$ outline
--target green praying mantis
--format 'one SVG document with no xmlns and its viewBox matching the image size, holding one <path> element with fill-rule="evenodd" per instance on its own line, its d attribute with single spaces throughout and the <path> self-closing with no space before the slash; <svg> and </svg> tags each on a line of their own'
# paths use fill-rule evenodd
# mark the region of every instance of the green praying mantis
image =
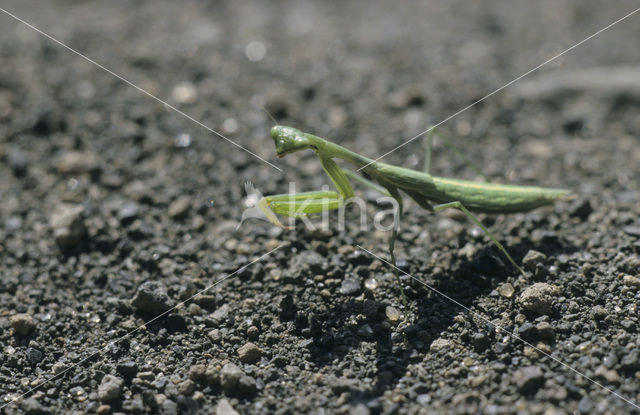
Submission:
<svg viewBox="0 0 640 415">
<path fill-rule="evenodd" d="M 430 134 L 425 162 L 425 171 L 419 171 L 387 164 L 370 159 L 320 137 L 306 133 L 292 127 L 277 125 L 271 128 L 271 136 L 275 143 L 276 152 L 279 157 L 295 152 L 308 149 L 315 151 L 323 168 L 333 183 L 337 191 L 315 191 L 291 194 L 282 194 L 263 197 L 257 205 L 271 223 L 284 228 L 276 215 L 296 217 L 338 209 L 350 198 L 355 196 L 349 178 L 396 200 L 398 205 L 398 212 L 394 216 L 394 222 L 388 248 L 392 264 L 396 264 L 394 249 L 402 213 L 402 191 L 423 208 L 433 212 L 454 208 L 460 210 L 483 231 L 519 272 L 525 273 L 493 235 L 470 211 L 497 214 L 523 212 L 561 200 L 570 198 L 570 191 L 563 189 L 491 183 L 438 177 L 428 173 L 429 168 L 432 136 Z M 371 178 L 367 179 L 350 170 L 339 167 L 333 159 L 340 159 L 352 164 Z M 406 298 L 400 284 L 403 303 L 406 304 Z"/>
</svg>

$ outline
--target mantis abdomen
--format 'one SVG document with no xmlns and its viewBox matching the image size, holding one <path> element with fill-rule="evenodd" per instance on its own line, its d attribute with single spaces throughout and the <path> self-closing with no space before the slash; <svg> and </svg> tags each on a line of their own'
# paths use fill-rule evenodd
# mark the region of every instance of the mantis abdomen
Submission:
<svg viewBox="0 0 640 415">
<path fill-rule="evenodd" d="M 430 202 L 439 203 L 446 203 L 458 201 L 472 211 L 488 213 L 506 213 L 525 212 L 544 205 L 548 205 L 567 197 L 570 192 L 564 189 L 546 188 L 535 186 L 524 186 L 473 181 L 438 177 L 426 173 L 381 163 L 375 168 L 370 168 L 367 172 L 374 176 L 381 175 L 381 181 L 391 184 L 406 192 L 414 199 L 422 197 Z M 425 200 L 415 200 L 419 203 Z"/>
</svg>

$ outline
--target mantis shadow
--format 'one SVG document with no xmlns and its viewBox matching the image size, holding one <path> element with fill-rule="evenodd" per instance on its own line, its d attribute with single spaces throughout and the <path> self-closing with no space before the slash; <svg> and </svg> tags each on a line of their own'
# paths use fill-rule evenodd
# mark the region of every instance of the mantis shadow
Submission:
<svg viewBox="0 0 640 415">
<path fill-rule="evenodd" d="M 312 361 L 319 366 L 330 366 L 349 358 L 353 351 L 365 349 L 375 350 L 375 370 L 366 367 L 361 373 L 353 370 L 352 377 L 365 377 L 371 379 L 370 387 L 362 387 L 360 381 L 336 378 L 331 390 L 338 395 L 349 392 L 351 404 L 379 405 L 378 399 L 385 391 L 393 389 L 406 374 L 409 365 L 424 361 L 425 353 L 435 353 L 439 361 L 455 359 L 445 350 L 437 350 L 442 343 L 432 344 L 437 339 L 450 337 L 442 335 L 453 328 L 457 332 L 456 337 L 470 349 L 492 360 L 500 359 L 494 349 L 495 329 L 489 324 L 476 324 L 466 308 L 480 309 L 483 316 L 489 320 L 500 316 L 483 310 L 476 300 L 487 296 L 496 295 L 494 289 L 514 274 L 514 270 L 502 261 L 499 251 L 490 245 L 476 253 L 473 258 L 459 260 L 457 268 L 450 272 L 443 272 L 433 278 L 433 269 L 427 268 L 418 260 L 407 263 L 406 272 L 426 282 L 430 289 L 407 277 L 402 280 L 414 317 L 414 323 L 400 328 L 399 321 L 391 324 L 385 312 L 390 303 L 385 300 L 378 300 L 370 294 L 361 302 L 351 298 L 334 304 L 328 309 L 316 316 L 321 328 L 312 329 L 313 341 L 308 345 Z M 553 242 L 547 238 L 537 243 L 526 241 L 508 247 L 519 262 L 530 249 L 538 250 L 550 256 L 574 250 L 556 238 Z M 432 390 L 430 383 L 419 382 L 404 392 L 411 400 Z M 515 309 L 515 296 L 510 300 Z M 466 321 L 471 323 L 471 328 L 465 326 Z M 515 327 L 504 327 L 509 332 Z"/>
</svg>

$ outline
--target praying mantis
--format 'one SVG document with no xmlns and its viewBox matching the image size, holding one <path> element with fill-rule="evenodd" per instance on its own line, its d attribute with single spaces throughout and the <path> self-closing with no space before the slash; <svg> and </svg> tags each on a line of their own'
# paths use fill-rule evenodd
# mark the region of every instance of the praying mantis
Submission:
<svg viewBox="0 0 640 415">
<path fill-rule="evenodd" d="M 275 214 L 296 217 L 340 208 L 350 198 L 355 196 L 349 178 L 396 200 L 398 204 L 388 248 L 392 264 L 396 264 L 395 247 L 403 205 L 401 191 L 407 195 L 423 208 L 433 212 L 454 208 L 461 211 L 484 232 L 515 268 L 524 275 L 523 270 L 494 236 L 470 211 L 496 214 L 523 212 L 571 198 L 570 191 L 563 189 L 481 182 L 440 177 L 429 174 L 431 135 L 428 144 L 424 172 L 375 161 L 325 139 L 287 126 L 277 125 L 271 128 L 270 134 L 275 143 L 277 156 L 282 157 L 291 153 L 308 149 L 315 151 L 323 168 L 333 183 L 337 191 L 315 191 L 292 194 L 282 194 L 263 197 L 257 204 L 269 221 L 278 226 L 284 227 Z M 350 170 L 339 167 L 333 159 L 344 160 L 368 175 L 372 180 L 362 177 Z M 406 298 L 400 284 L 403 302 L 406 306 Z M 396 269 L 396 277 L 400 279 Z"/>
</svg>

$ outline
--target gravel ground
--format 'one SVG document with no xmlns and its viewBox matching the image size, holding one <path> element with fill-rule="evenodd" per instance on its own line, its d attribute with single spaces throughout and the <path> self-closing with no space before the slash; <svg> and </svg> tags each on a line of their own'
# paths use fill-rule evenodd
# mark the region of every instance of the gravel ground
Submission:
<svg viewBox="0 0 640 415">
<path fill-rule="evenodd" d="M 326 137 L 372 158 L 387 151 L 635 9 L 637 1 L 573 1 L 325 2 L 25 1 L 7 0 L 1 6 L 281 168 L 280 172 L 8 16 L 0 12 L 0 402 L 5 413 L 357 413 L 609 414 L 640 413 L 629 401 L 640 402 L 640 347 L 638 312 L 640 280 L 640 145 L 639 14 L 629 18 L 441 126 L 492 181 L 571 188 L 577 198 L 528 213 L 481 217 L 528 273 L 519 276 L 479 230 L 454 211 L 433 215 L 408 202 L 397 249 L 401 268 L 451 299 L 403 276 L 408 303 L 404 309 L 391 268 L 354 245 L 358 244 L 385 259 L 389 234 L 349 223 L 346 229 L 309 230 L 300 224 L 295 231 L 284 231 L 256 220 L 235 229 L 244 207 L 244 182 L 250 180 L 264 194 L 287 192 L 290 180 L 301 190 L 318 189 L 328 181 L 311 151 L 276 159 L 263 106 L 280 122 Z M 442 145 L 435 146 L 432 173 L 449 177 L 478 178 L 469 164 Z M 420 139 L 387 156 L 384 161 L 418 169 L 423 157 Z M 145 323 L 227 275 L 227 280 L 143 327 Z M 368 204 L 369 215 L 385 207 Z"/>
</svg>

